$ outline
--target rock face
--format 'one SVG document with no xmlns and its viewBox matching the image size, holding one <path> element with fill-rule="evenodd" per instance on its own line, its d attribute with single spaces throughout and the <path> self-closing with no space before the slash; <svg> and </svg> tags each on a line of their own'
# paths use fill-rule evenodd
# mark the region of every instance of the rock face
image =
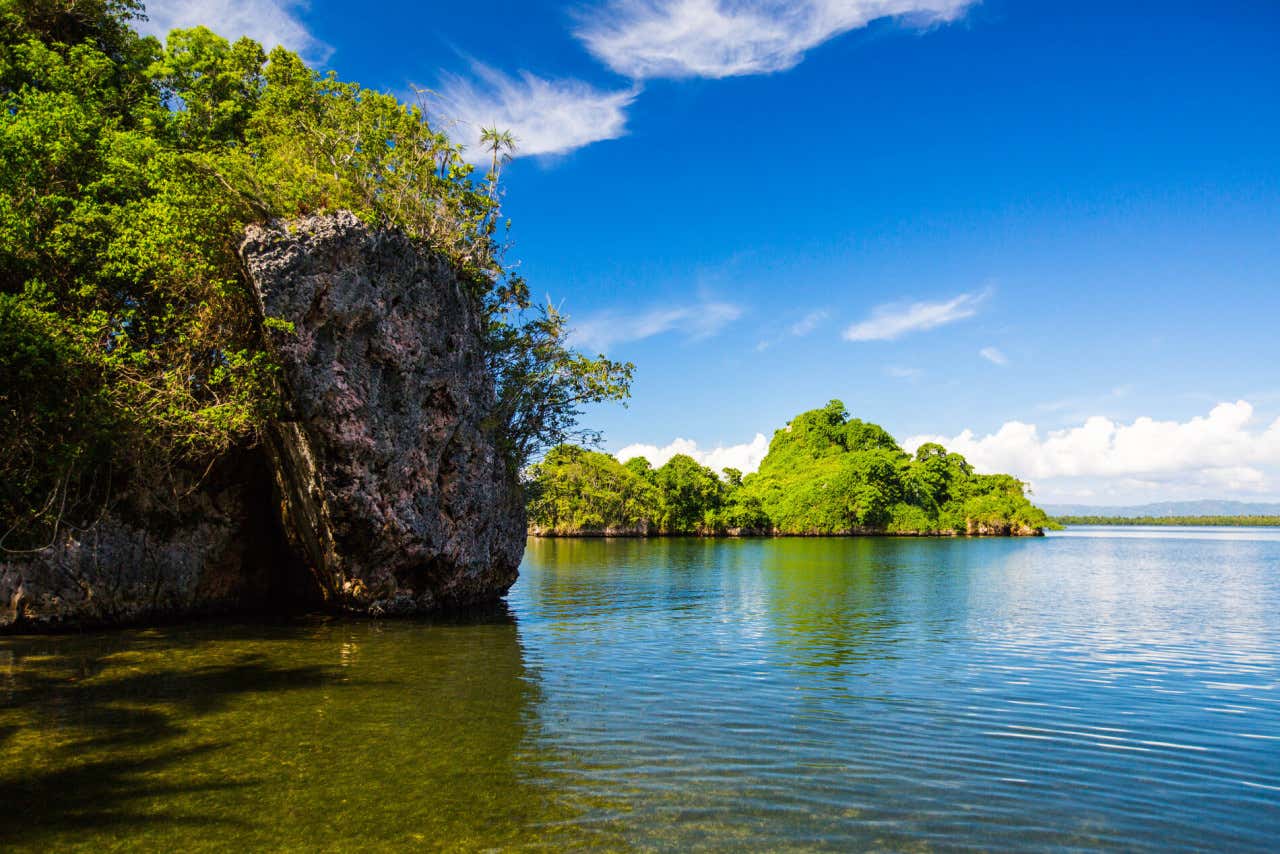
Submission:
<svg viewBox="0 0 1280 854">
<path fill-rule="evenodd" d="M 274 603 L 307 603 L 307 585 L 299 583 L 298 566 L 278 546 L 282 541 L 271 503 L 271 477 L 260 454 L 234 451 L 207 473 L 176 473 L 174 481 L 127 488 L 96 523 L 84 529 L 66 529 L 52 545 L 33 553 L 11 556 L 0 564 L 0 629 L 29 630 L 126 624 L 192 614 L 258 610 Z"/>
<path fill-rule="evenodd" d="M 268 444 L 282 499 L 285 530 L 310 565 L 327 602 L 345 609 L 375 613 L 410 613 L 495 600 L 513 584 L 525 541 L 525 518 L 519 486 L 497 449 L 495 429 L 484 421 L 495 394 L 485 370 L 479 315 L 452 266 L 442 257 L 421 251 L 400 234 L 372 230 L 348 213 L 249 228 L 241 253 L 266 317 L 287 321 L 294 330 L 270 332 L 284 368 L 288 414 L 273 430 Z"/>
<path fill-rule="evenodd" d="M 976 521 L 971 519 L 966 521 L 966 534 L 972 536 L 1013 536 L 1020 537 L 1044 535 L 1043 529 L 1032 527 L 1024 524 L 1007 522 L 991 523 Z"/>
<path fill-rule="evenodd" d="M 235 449 L 206 472 L 177 473 L 178 484 L 128 483 L 94 526 L 64 532 L 54 544 L 35 553 L 0 557 L 0 631 L 118 625 L 208 613 L 319 607 L 370 614 L 404 614 L 497 601 L 514 582 L 525 543 L 525 513 L 519 485 L 499 452 L 494 427 L 484 420 L 495 393 L 484 369 L 480 317 L 453 269 L 444 259 L 420 250 L 402 236 L 369 228 L 348 213 L 249 228 L 241 253 L 266 317 L 287 320 L 294 332 L 268 323 L 268 334 L 284 368 L 285 417 L 271 427 L 263 446 Z"/>
</svg>

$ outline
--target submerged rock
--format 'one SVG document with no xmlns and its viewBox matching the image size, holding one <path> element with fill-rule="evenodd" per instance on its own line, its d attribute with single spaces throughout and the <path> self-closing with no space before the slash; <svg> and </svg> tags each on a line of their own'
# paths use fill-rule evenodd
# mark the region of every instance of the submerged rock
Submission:
<svg viewBox="0 0 1280 854">
<path fill-rule="evenodd" d="M 513 584 L 525 541 L 525 518 L 519 486 L 498 448 L 495 426 L 485 421 L 495 394 L 484 365 L 481 319 L 465 283 L 443 256 L 424 251 L 399 233 L 371 229 L 348 213 L 249 228 L 241 253 L 266 316 L 288 322 L 291 332 L 274 323 L 270 334 L 284 370 L 288 413 L 272 430 L 268 444 L 282 499 L 285 530 L 310 564 L 327 601 L 342 608 L 373 613 L 409 613 L 496 600 Z"/>
</svg>

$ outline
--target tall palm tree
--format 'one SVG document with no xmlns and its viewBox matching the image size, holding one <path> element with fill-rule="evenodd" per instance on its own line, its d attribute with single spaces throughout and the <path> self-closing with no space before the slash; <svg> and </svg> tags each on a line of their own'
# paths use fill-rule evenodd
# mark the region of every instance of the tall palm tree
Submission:
<svg viewBox="0 0 1280 854">
<path fill-rule="evenodd" d="M 496 185 L 500 171 L 500 165 L 510 160 L 517 144 L 517 140 L 510 130 L 499 131 L 496 127 L 481 128 L 480 144 L 491 152 L 492 160 L 489 180 L 491 189 Z"/>
</svg>

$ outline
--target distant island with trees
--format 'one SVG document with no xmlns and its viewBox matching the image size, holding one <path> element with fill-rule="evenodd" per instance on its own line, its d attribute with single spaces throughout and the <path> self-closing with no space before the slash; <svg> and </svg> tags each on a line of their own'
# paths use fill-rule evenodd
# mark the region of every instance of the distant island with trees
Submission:
<svg viewBox="0 0 1280 854">
<path fill-rule="evenodd" d="M 851 417 L 842 401 L 833 400 L 825 407 L 804 412 L 775 434 L 758 472 L 746 475 L 731 467 L 718 474 L 686 455 L 675 455 L 658 469 L 640 456 L 623 463 L 608 454 L 565 443 L 554 448 L 530 469 L 527 490 L 530 533 L 537 536 L 770 535 L 902 535 L 925 536 L 986 535 L 1037 536 L 1055 523 L 1026 497 L 1025 484 L 1009 474 L 977 474 L 963 456 L 928 442 L 909 455 L 883 427 Z"/>
<path fill-rule="evenodd" d="M 1223 527 L 1280 527 L 1280 515 L 1220 515 L 1190 516 L 1150 516 L 1061 515 L 1053 518 L 1055 522 L 1063 526 L 1078 525 L 1132 526 L 1200 526 Z"/>
</svg>

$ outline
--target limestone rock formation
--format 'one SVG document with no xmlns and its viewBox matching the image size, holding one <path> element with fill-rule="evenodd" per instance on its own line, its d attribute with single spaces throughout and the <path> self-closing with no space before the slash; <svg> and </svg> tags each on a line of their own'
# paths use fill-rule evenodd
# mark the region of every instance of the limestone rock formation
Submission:
<svg viewBox="0 0 1280 854">
<path fill-rule="evenodd" d="M 373 230 L 346 213 L 249 228 L 241 253 L 266 315 L 293 324 L 290 332 L 273 325 L 272 338 L 284 368 L 288 412 L 271 433 L 270 450 L 282 497 L 285 529 L 310 565 L 327 601 L 343 608 L 374 613 L 408 613 L 495 600 L 513 583 L 524 546 L 525 520 L 520 488 L 497 448 L 495 428 L 485 420 L 495 392 L 485 370 L 479 314 L 462 281 L 445 258 L 419 249 L 399 233 Z"/>
<path fill-rule="evenodd" d="M 94 523 L 81 528 L 65 527 L 51 545 L 32 553 L 7 555 L 0 565 L 0 629 L 33 630 L 64 627 L 111 626 L 203 613 L 252 611 L 286 599 L 305 605 L 307 586 L 299 583 L 296 564 L 278 546 L 282 541 L 271 502 L 271 477 L 260 455 L 236 450 L 206 473 L 173 472 L 165 481 L 136 484 L 123 490 Z"/>
<path fill-rule="evenodd" d="M 52 545 L 34 553 L 0 556 L 0 630 L 116 625 L 216 612 L 312 607 L 376 614 L 406 614 L 497 601 L 514 581 L 525 543 L 525 514 L 519 484 L 498 450 L 496 428 L 485 420 L 495 394 L 484 365 L 481 317 L 451 264 L 397 234 L 370 228 L 348 213 L 248 228 L 241 254 L 266 316 L 293 324 L 267 324 L 267 333 L 284 369 L 285 412 L 261 446 L 234 449 L 206 472 L 174 473 L 164 484 L 137 477 L 121 489 L 94 525 L 64 529 Z"/>
</svg>

